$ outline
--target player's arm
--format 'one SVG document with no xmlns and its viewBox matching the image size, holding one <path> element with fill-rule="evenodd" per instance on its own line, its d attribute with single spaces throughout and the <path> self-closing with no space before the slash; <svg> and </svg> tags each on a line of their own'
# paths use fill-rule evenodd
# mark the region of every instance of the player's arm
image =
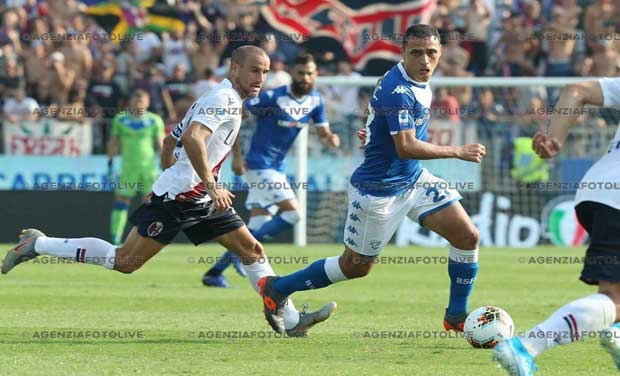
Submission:
<svg viewBox="0 0 620 376">
<path fill-rule="evenodd" d="M 455 158 L 473 162 L 480 163 L 485 153 L 485 147 L 480 144 L 470 144 L 463 146 L 442 146 L 436 145 L 420 140 L 415 137 L 416 133 L 415 128 L 400 131 L 392 136 L 394 141 L 397 153 L 401 159 L 406 159 L 427 160 L 432 159 Z"/>
<path fill-rule="evenodd" d="M 173 154 L 176 146 L 177 140 L 170 134 L 163 139 L 160 157 L 160 162 L 162 170 L 164 170 L 170 167 L 175 163 L 175 159 Z"/>
<path fill-rule="evenodd" d="M 315 127 L 317 128 L 318 134 L 323 145 L 327 147 L 334 148 L 339 147 L 340 143 L 339 136 L 331 131 L 327 117 L 325 106 L 322 97 L 319 97 L 320 99 L 319 105 L 313 110 L 312 116 L 311 116 Z"/>
<path fill-rule="evenodd" d="M 119 140 L 120 130 L 121 125 L 116 116 L 112 121 L 111 128 L 111 135 L 109 140 L 107 144 L 108 168 L 108 175 L 111 176 L 112 170 L 112 165 L 115 155 L 119 153 L 120 149 L 120 144 Z"/>
<path fill-rule="evenodd" d="M 208 157 L 207 153 L 206 142 L 213 133 L 210 128 L 198 122 L 193 121 L 181 137 L 182 142 L 191 164 L 203 183 L 207 192 L 213 201 L 216 210 L 223 211 L 230 207 L 232 203 L 233 194 L 225 189 L 218 186 L 214 176 L 208 163 Z"/>
<path fill-rule="evenodd" d="M 609 105 L 614 105 L 620 103 L 620 80 L 614 79 L 608 81 L 610 97 L 606 102 L 603 94 L 603 90 L 600 82 L 595 80 L 566 85 L 562 90 L 555 109 L 569 109 L 572 111 L 555 111 L 551 118 L 550 130 L 548 135 L 538 131 L 533 139 L 532 147 L 541 158 L 552 158 L 559 152 L 570 130 L 576 123 L 580 113 L 585 105 L 594 105 L 598 106 Z"/>
<path fill-rule="evenodd" d="M 321 141 L 326 147 L 335 148 L 340 146 L 340 141 L 339 136 L 331 131 L 329 124 L 324 126 L 318 126 L 317 131 Z"/>
<path fill-rule="evenodd" d="M 233 172 L 237 175 L 243 175 L 246 169 L 246 165 L 244 157 L 240 143 L 240 137 L 237 135 L 236 139 L 231 148 L 232 152 L 232 168 Z"/>
</svg>

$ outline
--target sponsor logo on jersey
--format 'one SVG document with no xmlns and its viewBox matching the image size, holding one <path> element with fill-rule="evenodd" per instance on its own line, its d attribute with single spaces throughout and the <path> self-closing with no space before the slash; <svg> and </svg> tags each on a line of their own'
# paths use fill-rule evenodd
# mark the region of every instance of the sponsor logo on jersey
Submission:
<svg viewBox="0 0 620 376">
<path fill-rule="evenodd" d="M 376 250 L 380 248 L 382 243 L 380 240 L 372 240 L 371 239 L 370 244 L 371 249 Z"/>
<path fill-rule="evenodd" d="M 574 209 L 574 196 L 570 195 L 563 195 L 555 198 L 545 205 L 542 211 L 542 216 L 541 221 L 543 225 L 543 232 L 548 239 L 555 245 L 564 246 L 579 246 L 585 244 L 588 238 L 587 233 L 577 219 Z"/>
<path fill-rule="evenodd" d="M 409 122 L 408 110 L 399 110 L 398 117 L 399 126 L 400 125 L 407 125 Z"/>
<path fill-rule="evenodd" d="M 154 237 L 160 234 L 163 229 L 163 223 L 159 221 L 150 224 L 147 229 L 147 233 L 149 237 Z"/>
<path fill-rule="evenodd" d="M 399 85 L 393 90 L 392 94 L 403 94 L 407 93 L 407 88 L 405 86 L 401 85 Z"/>
</svg>

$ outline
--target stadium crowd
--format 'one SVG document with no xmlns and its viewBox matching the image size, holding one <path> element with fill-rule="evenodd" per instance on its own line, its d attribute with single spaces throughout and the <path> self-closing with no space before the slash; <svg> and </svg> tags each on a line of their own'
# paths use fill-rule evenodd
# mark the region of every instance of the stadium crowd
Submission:
<svg viewBox="0 0 620 376">
<path fill-rule="evenodd" d="M 169 127 L 177 122 L 191 102 L 225 76 L 231 51 L 240 45 L 250 43 L 263 47 L 271 57 L 272 65 L 265 88 L 275 87 L 291 81 L 285 67 L 303 47 L 271 28 L 261 16 L 258 6 L 242 1 L 208 0 L 176 0 L 174 8 L 186 26 L 183 31 L 160 32 L 140 31 L 120 42 L 107 33 L 86 11 L 87 5 L 75 0 L 6 0 L 0 7 L 2 22 L 0 30 L 0 84 L 2 117 L 4 121 L 32 120 L 43 117 L 79 121 L 87 117 L 96 121 L 95 152 L 102 152 L 108 135 L 109 121 L 126 104 L 128 95 L 137 88 L 146 90 L 151 96 L 150 110 L 161 115 Z M 609 0 L 592 1 L 576 0 L 507 0 L 494 8 L 483 0 L 439 0 L 430 22 L 442 33 L 444 46 L 443 57 L 435 77 L 514 76 L 617 76 L 620 67 L 620 3 Z M 511 127 L 513 133 L 531 134 L 544 125 L 548 115 L 546 109 L 554 104 L 557 93 L 542 87 L 489 89 L 460 87 L 435 89 L 435 117 L 457 122 L 476 121 L 481 135 L 499 126 Z M 354 131 L 363 125 L 370 90 L 353 87 L 329 87 L 321 89 L 334 130 L 342 134 L 343 148 L 332 152 L 349 154 L 356 151 Z M 349 77 L 382 73 L 363 71 L 358 73 L 346 59 L 328 51 L 310 51 L 317 56 L 320 74 Z M 610 112 L 601 118 L 593 117 L 592 124 L 599 127 L 618 123 L 617 115 Z M 325 152 L 318 144 L 310 152 Z M 61 35 L 66 37 L 50 38 L 45 35 Z"/>
</svg>

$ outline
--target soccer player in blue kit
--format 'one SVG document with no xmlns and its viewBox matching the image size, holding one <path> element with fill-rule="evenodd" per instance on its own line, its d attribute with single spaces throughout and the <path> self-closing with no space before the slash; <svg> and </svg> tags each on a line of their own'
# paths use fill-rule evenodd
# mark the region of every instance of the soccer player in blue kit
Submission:
<svg viewBox="0 0 620 376">
<path fill-rule="evenodd" d="M 318 260 L 306 268 L 285 276 L 267 276 L 258 281 L 263 300 L 265 317 L 273 328 L 281 327 L 282 319 L 287 297 L 297 291 L 322 288 L 348 279 L 364 277 L 370 272 L 374 259 L 390 239 L 405 216 L 444 237 L 450 242 L 448 273 L 450 277 L 450 298 L 444 317 L 444 329 L 462 331 L 467 312 L 467 302 L 478 272 L 478 249 L 479 233 L 460 203 L 461 196 L 457 191 L 448 188 L 446 182 L 434 176 L 422 167 L 421 160 L 444 158 L 453 158 L 480 163 L 485 153 L 485 146 L 478 144 L 459 146 L 438 146 L 426 142 L 432 93 L 428 82 L 441 56 L 440 36 L 436 29 L 428 25 L 418 24 L 408 28 L 402 39 L 402 61 L 386 73 L 375 89 L 368 108 L 369 114 L 366 126 L 365 159 L 350 177 L 349 204 L 344 233 L 345 250 L 342 255 Z"/>
<path fill-rule="evenodd" d="M 252 212 L 247 226 L 257 240 L 263 241 L 295 225 L 300 219 L 299 206 L 296 200 L 294 191 L 290 186 L 284 173 L 285 156 L 301 130 L 311 122 L 322 142 L 327 147 L 338 147 L 340 143 L 338 135 L 331 132 L 327 118 L 324 103 L 318 91 L 313 88 L 317 75 L 317 66 L 311 54 L 302 54 L 295 58 L 290 72 L 292 77 L 291 84 L 266 91 L 245 103 L 248 112 L 258 117 L 257 127 L 253 135 L 250 148 L 244 160 L 239 147 L 233 148 L 233 170 L 238 175 L 245 174 L 249 187 L 249 192 L 246 202 L 246 208 Z M 235 255 L 227 250 L 218 261 L 203 277 L 203 283 L 208 286 L 230 287 L 222 272 L 233 262 L 240 275 L 244 274 Z"/>
</svg>

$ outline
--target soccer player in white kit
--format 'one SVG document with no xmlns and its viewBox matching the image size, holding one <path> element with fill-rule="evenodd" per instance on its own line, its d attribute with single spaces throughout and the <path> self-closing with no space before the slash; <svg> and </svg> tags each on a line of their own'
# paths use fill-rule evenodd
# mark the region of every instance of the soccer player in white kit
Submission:
<svg viewBox="0 0 620 376">
<path fill-rule="evenodd" d="M 620 183 L 620 125 L 606 154 L 589 169 L 581 181 L 575 197 L 575 208 L 578 220 L 589 234 L 590 240 L 580 278 L 585 284 L 598 285 L 598 293 L 572 301 L 555 312 L 546 320 L 522 335 L 501 343 L 494 350 L 494 357 L 510 375 L 531 375 L 537 368 L 533 358 L 555 346 L 574 342 L 593 333 L 599 333 L 601 346 L 611 355 L 616 367 L 620 370 L 620 310 L 620 193 L 616 186 Z M 552 116 L 549 134 L 537 133 L 533 140 L 533 149 L 542 158 L 552 158 L 558 154 L 571 128 L 575 125 L 580 112 L 584 105 L 592 105 L 608 107 L 620 107 L 620 78 L 606 78 L 598 80 L 567 85 L 563 90 L 556 106 L 557 111 Z M 570 114 L 563 114 L 561 109 L 570 109 Z M 604 187 L 610 184 L 614 185 L 611 189 Z"/>
<path fill-rule="evenodd" d="M 41 231 L 34 229 L 22 230 L 18 245 L 8 252 L 3 262 L 1 271 L 4 275 L 17 265 L 40 255 L 50 255 L 85 263 L 91 263 L 124 273 L 132 273 L 160 251 L 181 231 L 196 245 L 213 239 L 242 258 L 244 268 L 253 287 L 258 291 L 257 281 L 262 277 L 274 275 L 261 244 L 250 233 L 242 220 L 232 207 L 233 194 L 217 183 L 218 172 L 238 134 L 242 116 L 242 100 L 257 96 L 263 84 L 270 65 L 269 58 L 262 49 L 252 46 L 243 46 L 233 52 L 231 60 L 230 77 L 192 104 L 182 121 L 165 140 L 162 155 L 164 171 L 154 184 L 150 202 L 143 205 L 134 212 L 130 219 L 134 226 L 122 246 L 117 247 L 103 240 L 95 238 L 80 238 L 68 239 L 47 237 Z M 289 301 L 285 319 L 280 327 L 273 327 L 277 332 L 292 335 L 305 335 L 311 326 L 328 318 L 334 310 L 335 303 L 328 304 L 319 311 L 300 314 Z"/>
</svg>

